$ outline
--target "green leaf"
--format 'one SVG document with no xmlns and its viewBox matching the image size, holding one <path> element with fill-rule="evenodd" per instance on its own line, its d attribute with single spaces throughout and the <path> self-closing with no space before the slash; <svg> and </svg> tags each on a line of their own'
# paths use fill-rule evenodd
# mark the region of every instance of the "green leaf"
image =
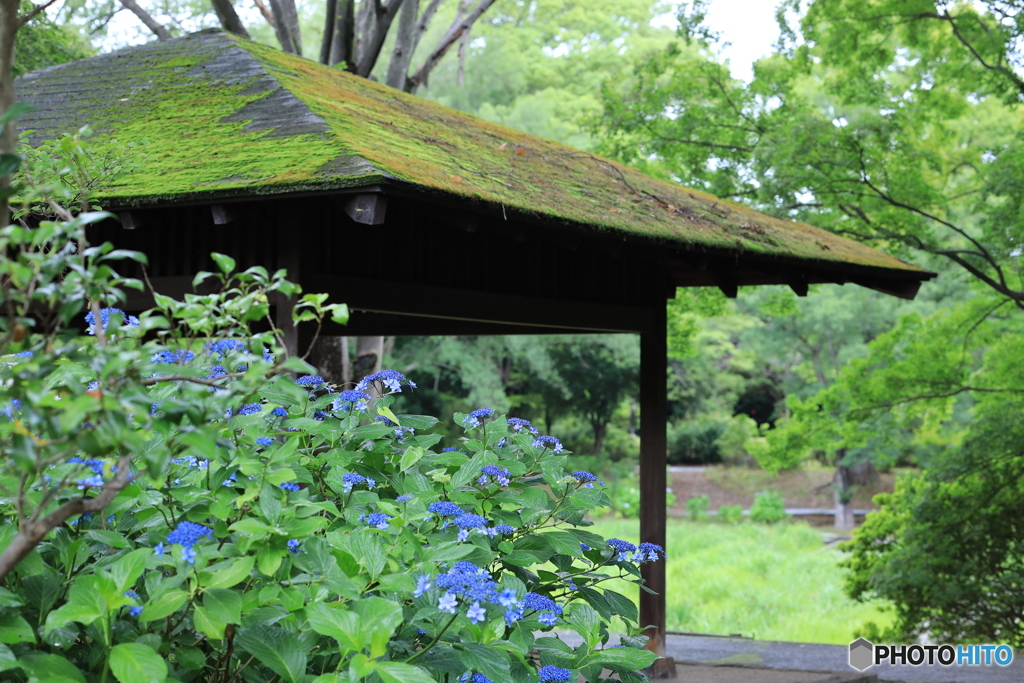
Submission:
<svg viewBox="0 0 1024 683">
<path fill-rule="evenodd" d="M 116 591 L 120 593 L 131 588 L 142 575 L 145 570 L 147 558 L 154 554 L 151 548 L 140 548 L 118 558 L 109 568 L 111 577 L 115 585 Z"/>
<path fill-rule="evenodd" d="M 0 672 L 10 669 L 19 667 L 17 659 L 11 649 L 6 645 L 0 643 Z"/>
<path fill-rule="evenodd" d="M 594 660 L 608 669 L 619 672 L 637 671 L 648 667 L 658 658 L 657 654 L 648 650 L 643 650 L 624 647 L 615 647 L 610 649 L 599 650 L 593 653 Z"/>
<path fill-rule="evenodd" d="M 18 607 L 24 604 L 22 600 L 15 594 L 5 588 L 0 587 L 0 607 Z"/>
<path fill-rule="evenodd" d="M 267 576 L 273 576 L 280 566 L 283 560 L 286 551 L 282 549 L 274 547 L 268 543 L 261 548 L 257 555 L 257 566 L 260 572 Z"/>
<path fill-rule="evenodd" d="M 338 641 L 343 654 L 353 651 L 362 651 L 367 645 L 367 640 L 358 616 L 353 612 L 339 608 L 333 608 L 320 601 L 307 606 L 305 611 L 307 620 L 311 628 L 319 634 L 333 638 Z"/>
<path fill-rule="evenodd" d="M 255 626 L 255 627 L 239 629 L 236 636 L 236 643 L 266 666 L 291 683 L 297 683 L 305 677 L 307 660 L 306 649 L 295 635 L 279 627 L 265 626 Z"/>
<path fill-rule="evenodd" d="M 193 622 L 196 630 L 202 633 L 208 637 L 215 640 L 224 639 L 227 623 L 213 616 L 208 608 L 204 606 L 196 606 L 193 611 Z"/>
<path fill-rule="evenodd" d="M 230 589 L 208 589 L 203 598 L 203 604 L 213 617 L 226 623 L 237 624 L 241 623 L 242 598 L 240 594 Z"/>
<path fill-rule="evenodd" d="M 45 628 L 47 632 L 73 621 L 88 625 L 107 614 L 108 606 L 104 596 L 114 584 L 111 579 L 97 575 L 78 576 L 69 591 L 67 602 L 59 608 L 48 614 L 45 623 Z M 14 642 L 3 640 L 0 636 L 0 642 Z"/>
<path fill-rule="evenodd" d="M 190 596 L 188 592 L 181 590 L 175 589 L 168 591 L 145 605 L 141 614 L 139 620 L 144 622 L 160 620 L 174 613 L 184 605 Z"/>
<path fill-rule="evenodd" d="M 214 252 L 211 253 L 211 257 L 223 273 L 228 274 L 234 271 L 236 267 L 236 263 L 234 259 L 227 255 Z"/>
<path fill-rule="evenodd" d="M 378 662 L 376 669 L 377 673 L 385 683 L 435 683 L 435 678 L 429 673 L 421 667 L 401 662 Z"/>
<path fill-rule="evenodd" d="M 207 589 L 224 588 L 229 588 L 234 586 L 248 578 L 255 564 L 255 558 L 251 556 L 246 556 L 234 560 L 229 567 L 212 572 L 200 572 L 200 581 Z"/>
<path fill-rule="evenodd" d="M 30 681 L 37 681 L 41 683 L 64 683 L 70 681 L 78 683 L 86 683 L 86 678 L 78 668 L 64 657 L 52 654 L 30 654 L 18 658 L 18 664 L 30 675 Z"/>
<path fill-rule="evenodd" d="M 423 457 L 424 453 L 423 449 L 417 446 L 413 446 L 408 448 L 401 458 L 400 465 L 402 471 L 406 471 L 418 462 Z"/>
<path fill-rule="evenodd" d="M 148 646 L 134 643 L 122 643 L 111 648 L 109 660 L 111 670 L 117 679 L 123 683 L 162 683 L 167 678 L 168 672 L 167 664 L 163 658 Z"/>
<path fill-rule="evenodd" d="M 638 609 L 635 603 L 627 597 L 614 591 L 608 590 L 604 590 L 604 598 L 613 611 L 629 621 L 636 623 L 639 619 Z"/>
<path fill-rule="evenodd" d="M 576 602 L 571 605 L 571 609 L 569 613 L 568 621 L 575 631 L 580 634 L 588 645 L 593 649 L 600 639 L 600 618 L 597 612 L 587 603 Z"/>
<path fill-rule="evenodd" d="M 494 681 L 503 681 L 510 679 L 509 662 L 506 653 L 496 648 L 474 643 L 466 643 L 461 656 L 462 663 L 471 671 L 478 671 Z"/>
<path fill-rule="evenodd" d="M 369 597 L 352 603 L 352 610 L 360 617 L 360 623 L 370 642 L 370 658 L 376 658 L 382 656 L 386 651 L 388 642 L 394 630 L 403 620 L 402 608 L 398 604 L 379 597 Z"/>
</svg>

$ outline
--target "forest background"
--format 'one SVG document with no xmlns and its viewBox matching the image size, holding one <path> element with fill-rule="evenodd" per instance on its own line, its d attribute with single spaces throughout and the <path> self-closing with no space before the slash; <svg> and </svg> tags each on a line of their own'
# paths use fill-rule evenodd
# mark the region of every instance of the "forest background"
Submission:
<svg viewBox="0 0 1024 683">
<path fill-rule="evenodd" d="M 670 304 L 670 463 L 763 467 L 773 471 L 815 460 L 835 470 L 835 500 L 849 517 L 855 484 L 879 469 L 908 468 L 891 497 L 852 542 L 850 592 L 857 597 L 879 595 L 895 600 L 898 633 L 1006 642 L 1024 639 L 1020 591 L 1024 456 L 1020 413 L 1022 360 L 1020 309 L 1024 307 L 1020 265 L 1024 152 L 1020 105 L 1024 92 L 1020 50 L 1024 18 L 1014 2 L 787 0 L 778 6 L 779 39 L 746 79 L 732 77 L 723 38 L 709 27 L 705 2 L 673 4 L 643 0 L 492 0 L 416 3 L 404 25 L 395 3 L 377 3 L 384 16 L 349 0 L 254 2 L 64 0 L 38 15 L 19 36 L 16 73 L 139 42 L 223 24 L 265 42 L 381 80 L 486 119 L 622 160 L 652 174 L 859 239 L 939 273 L 911 302 L 852 286 L 817 286 L 804 298 L 784 288 L 745 289 L 731 302 L 715 290 L 680 290 Z M 632 474 L 636 456 L 638 340 L 630 336 L 385 338 L 379 359 L 418 382 L 409 412 L 440 414 L 486 406 L 543 424 L 593 469 L 620 480 Z M 339 44 L 337 28 L 350 9 L 359 30 Z M 397 30 L 373 30 L 397 17 Z M 918 572 L 898 571 L 912 557 Z M 391 59 L 363 59 L 373 49 Z"/>
</svg>

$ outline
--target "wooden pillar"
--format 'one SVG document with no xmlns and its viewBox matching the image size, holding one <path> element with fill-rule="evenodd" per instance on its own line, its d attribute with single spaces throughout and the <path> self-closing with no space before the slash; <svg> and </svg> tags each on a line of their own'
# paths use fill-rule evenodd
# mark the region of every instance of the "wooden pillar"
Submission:
<svg viewBox="0 0 1024 683">
<path fill-rule="evenodd" d="M 287 203 L 281 202 L 278 207 L 275 229 L 277 249 L 277 267 L 286 269 L 288 281 L 301 283 L 301 232 L 295 208 Z M 277 295 L 275 319 L 274 323 L 282 334 L 285 349 L 289 356 L 300 355 L 298 328 L 292 321 L 291 312 L 297 297 L 285 297 Z"/>
<path fill-rule="evenodd" d="M 654 329 L 641 335 L 640 348 L 640 541 L 666 546 L 666 516 L 665 495 L 667 483 L 666 470 L 667 384 L 666 380 L 667 356 L 666 302 L 659 301 Z M 661 656 L 665 656 L 665 606 L 666 570 L 664 560 L 642 564 L 641 572 L 646 584 L 655 594 L 640 591 L 640 626 L 651 626 L 644 632 L 650 639 L 647 647 Z"/>
</svg>

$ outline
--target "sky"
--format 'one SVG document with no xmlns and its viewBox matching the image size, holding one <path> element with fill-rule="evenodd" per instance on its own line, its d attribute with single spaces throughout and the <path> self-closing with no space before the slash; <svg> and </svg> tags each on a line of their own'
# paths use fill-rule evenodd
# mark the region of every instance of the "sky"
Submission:
<svg viewBox="0 0 1024 683">
<path fill-rule="evenodd" d="M 747 81 L 752 80 L 752 65 L 754 61 L 770 53 L 772 44 L 778 37 L 778 28 L 775 18 L 776 1 L 771 0 L 712 0 L 709 4 L 707 22 L 713 29 L 723 34 L 723 39 L 732 44 L 723 50 L 725 55 L 730 61 L 730 69 L 734 77 Z"/>
</svg>

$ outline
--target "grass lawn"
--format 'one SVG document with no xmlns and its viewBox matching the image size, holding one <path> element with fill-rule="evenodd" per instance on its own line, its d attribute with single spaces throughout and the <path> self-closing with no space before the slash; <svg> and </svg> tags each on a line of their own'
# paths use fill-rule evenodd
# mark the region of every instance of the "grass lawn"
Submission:
<svg viewBox="0 0 1024 683">
<path fill-rule="evenodd" d="M 668 529 L 667 606 L 667 629 L 714 634 L 739 634 L 767 640 L 847 644 L 856 638 L 854 632 L 870 621 L 883 628 L 891 621 L 878 604 L 861 604 L 850 599 L 842 592 L 843 570 L 837 564 L 843 554 L 823 544 L 822 534 L 801 522 L 769 526 L 745 522 L 737 526 L 670 520 Z M 592 529 L 606 538 L 619 538 L 637 543 L 639 526 L 636 520 L 600 519 Z M 605 585 L 636 599 L 639 589 L 615 580 Z"/>
</svg>

